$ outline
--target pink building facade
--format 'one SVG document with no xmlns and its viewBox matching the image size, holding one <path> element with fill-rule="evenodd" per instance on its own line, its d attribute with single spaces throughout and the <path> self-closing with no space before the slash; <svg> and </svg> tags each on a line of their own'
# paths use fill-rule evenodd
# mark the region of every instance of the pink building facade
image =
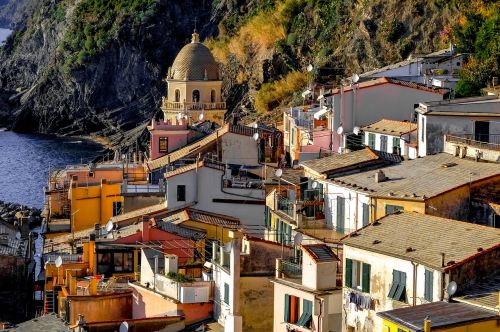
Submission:
<svg viewBox="0 0 500 332">
<path fill-rule="evenodd" d="M 148 128 L 150 135 L 150 160 L 154 160 L 165 155 L 170 152 L 180 148 L 188 144 L 189 139 L 195 134 L 189 129 L 187 121 L 181 120 L 174 123 L 168 120 L 166 121 L 156 121 L 153 119 L 151 124 Z"/>
</svg>

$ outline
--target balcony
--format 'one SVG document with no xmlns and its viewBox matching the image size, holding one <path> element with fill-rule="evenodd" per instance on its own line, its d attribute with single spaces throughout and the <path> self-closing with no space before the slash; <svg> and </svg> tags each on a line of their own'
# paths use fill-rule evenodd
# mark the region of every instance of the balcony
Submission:
<svg viewBox="0 0 500 332">
<path fill-rule="evenodd" d="M 285 214 L 295 221 L 298 228 L 321 228 L 326 227 L 325 215 L 323 211 L 324 207 L 324 202 L 321 193 L 317 190 L 304 190 L 304 200 L 294 198 L 292 193 L 287 194 L 291 197 L 276 195 L 276 205 L 278 211 Z"/>
<path fill-rule="evenodd" d="M 213 289 L 214 281 L 180 281 L 161 274 L 156 274 L 155 288 L 157 292 L 179 301 L 184 304 L 195 303 L 203 303 L 208 302 L 213 299 Z"/>
<path fill-rule="evenodd" d="M 457 136 L 453 135 L 445 135 L 444 142 L 444 152 L 450 153 L 461 158 L 471 158 L 477 160 L 482 160 L 496 162 L 500 161 L 500 135 L 486 135 L 482 138 L 479 134 L 478 141 L 472 138 L 477 138 L 470 134 Z"/>
<path fill-rule="evenodd" d="M 162 109 L 174 111 L 199 111 L 206 110 L 204 111 L 217 110 L 226 110 L 226 103 L 224 102 L 205 103 L 195 102 L 173 102 L 163 99 L 162 104 Z"/>
<path fill-rule="evenodd" d="M 166 187 L 164 183 L 160 182 L 159 184 L 130 184 L 124 183 L 121 187 L 121 194 L 124 195 L 163 195 L 166 191 Z"/>
</svg>

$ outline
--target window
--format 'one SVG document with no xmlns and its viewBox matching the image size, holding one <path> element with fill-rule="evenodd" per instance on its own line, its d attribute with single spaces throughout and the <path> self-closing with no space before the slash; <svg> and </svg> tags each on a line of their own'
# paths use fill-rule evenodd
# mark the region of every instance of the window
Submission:
<svg viewBox="0 0 500 332">
<path fill-rule="evenodd" d="M 345 277 L 345 286 L 351 288 L 361 290 L 362 292 L 369 293 L 370 289 L 371 265 L 359 261 L 353 260 L 346 258 Z"/>
<path fill-rule="evenodd" d="M 304 299 L 303 301 L 303 305 L 302 314 L 296 324 L 298 326 L 302 326 L 308 328 L 312 327 L 311 326 L 312 318 L 312 301 L 311 301 Z"/>
<path fill-rule="evenodd" d="M 337 196 L 337 207 L 336 211 L 337 223 L 337 231 L 341 233 L 344 233 L 345 229 L 345 198 L 341 196 Z"/>
<path fill-rule="evenodd" d="M 291 136 L 290 140 L 292 145 L 296 144 L 295 143 L 295 128 L 292 128 L 291 131 Z"/>
<path fill-rule="evenodd" d="M 364 203 L 363 202 L 362 209 L 362 225 L 363 227 L 368 225 L 369 223 L 369 205 Z"/>
<path fill-rule="evenodd" d="M 420 131 L 421 141 L 424 142 L 425 142 L 425 119 L 422 115 L 421 120 L 421 122 L 420 127 L 421 127 Z"/>
<path fill-rule="evenodd" d="M 371 133 L 368 133 L 368 145 L 371 149 L 375 149 L 375 134 Z"/>
<path fill-rule="evenodd" d="M 113 202 L 113 216 L 116 216 L 121 214 L 122 212 L 122 202 Z"/>
<path fill-rule="evenodd" d="M 184 185 L 178 185 L 177 188 L 177 201 L 180 202 L 186 201 L 186 186 Z"/>
<path fill-rule="evenodd" d="M 404 207 L 395 205 L 389 205 L 388 203 L 385 207 L 385 214 L 391 214 L 399 211 L 403 211 L 404 209 Z"/>
<path fill-rule="evenodd" d="M 229 306 L 229 285 L 226 283 L 224 283 L 224 303 L 228 304 Z"/>
<path fill-rule="evenodd" d="M 180 102 L 180 91 L 181 90 L 177 89 L 175 91 L 175 102 Z"/>
<path fill-rule="evenodd" d="M 216 92 L 217 91 L 213 90 L 211 92 L 211 103 L 215 103 L 216 101 Z"/>
<path fill-rule="evenodd" d="M 393 154 L 397 154 L 400 155 L 401 153 L 401 147 L 400 138 L 398 137 L 393 137 Z"/>
<path fill-rule="evenodd" d="M 298 297 L 286 294 L 285 295 L 285 303 L 284 320 L 285 322 L 294 324 L 298 321 L 299 317 L 299 306 L 300 300 Z"/>
<path fill-rule="evenodd" d="M 166 137 L 160 137 L 159 140 L 159 152 L 162 153 L 167 153 L 168 151 L 168 138 Z"/>
<path fill-rule="evenodd" d="M 383 135 L 381 135 L 380 138 L 380 151 L 385 152 L 387 152 L 388 138 L 387 136 Z"/>
<path fill-rule="evenodd" d="M 106 252 L 98 252 L 97 257 L 97 274 L 103 274 L 107 277 L 110 277 L 114 273 L 130 273 L 134 272 L 133 253 L 131 252 L 125 252 L 121 251 L 117 252 L 108 251 Z"/>
<path fill-rule="evenodd" d="M 388 297 L 398 301 L 405 302 L 406 300 L 406 273 L 401 271 L 393 270 L 393 279 L 391 288 L 389 292 Z"/>
<path fill-rule="evenodd" d="M 267 206 L 265 206 L 265 225 L 266 229 L 270 229 L 271 225 L 271 209 Z"/>
<path fill-rule="evenodd" d="M 199 90 L 193 90 L 192 95 L 192 102 L 196 103 L 200 102 L 200 94 Z"/>
<path fill-rule="evenodd" d="M 433 301 L 433 272 L 430 270 L 425 269 L 425 284 L 424 297 L 426 301 L 431 302 Z"/>
</svg>

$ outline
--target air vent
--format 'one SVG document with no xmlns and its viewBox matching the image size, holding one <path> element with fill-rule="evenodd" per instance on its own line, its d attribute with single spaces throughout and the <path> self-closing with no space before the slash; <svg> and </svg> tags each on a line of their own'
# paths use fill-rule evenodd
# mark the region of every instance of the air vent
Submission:
<svg viewBox="0 0 500 332">
<path fill-rule="evenodd" d="M 444 168 L 448 168 L 453 167 L 457 165 L 457 163 L 451 162 L 447 163 L 446 163 L 441 166 Z"/>
<path fill-rule="evenodd" d="M 374 246 L 376 244 L 378 244 L 382 242 L 379 240 L 374 240 L 373 242 Z"/>
</svg>

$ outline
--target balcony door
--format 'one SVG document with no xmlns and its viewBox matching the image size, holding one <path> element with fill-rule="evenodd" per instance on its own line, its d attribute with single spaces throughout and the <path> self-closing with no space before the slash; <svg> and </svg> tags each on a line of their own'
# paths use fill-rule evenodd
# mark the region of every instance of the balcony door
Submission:
<svg viewBox="0 0 500 332">
<path fill-rule="evenodd" d="M 474 130 L 475 138 L 473 138 L 477 141 L 485 142 L 489 142 L 489 122 L 483 121 L 475 121 L 475 132 Z"/>
<path fill-rule="evenodd" d="M 192 101 L 193 103 L 197 103 L 200 102 L 200 91 L 198 90 L 193 90 L 192 95 Z"/>
</svg>

